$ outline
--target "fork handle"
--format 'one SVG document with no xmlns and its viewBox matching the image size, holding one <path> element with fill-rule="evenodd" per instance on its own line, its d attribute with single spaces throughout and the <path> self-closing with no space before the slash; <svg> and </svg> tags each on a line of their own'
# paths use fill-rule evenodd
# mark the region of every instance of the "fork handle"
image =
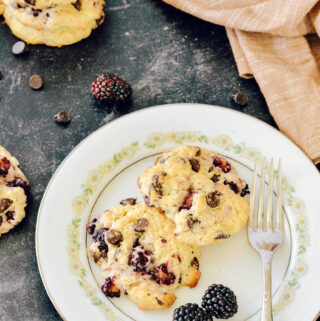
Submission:
<svg viewBox="0 0 320 321">
<path fill-rule="evenodd" d="M 262 261 L 263 265 L 263 299 L 262 312 L 262 316 L 261 321 L 271 321 L 273 320 L 272 309 L 272 285 L 271 281 L 272 279 L 271 274 L 272 258 L 272 254 L 270 255 L 261 256 Z"/>
</svg>

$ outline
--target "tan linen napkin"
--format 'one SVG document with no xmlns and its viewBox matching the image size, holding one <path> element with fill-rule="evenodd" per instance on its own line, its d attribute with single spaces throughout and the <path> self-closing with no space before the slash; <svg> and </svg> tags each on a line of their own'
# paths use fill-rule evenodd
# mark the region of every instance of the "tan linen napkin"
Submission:
<svg viewBox="0 0 320 321">
<path fill-rule="evenodd" d="M 320 3 L 316 0 L 164 0 L 166 3 L 207 21 L 225 26 L 240 76 L 246 78 L 255 77 L 266 100 L 270 111 L 280 129 L 284 133 L 306 152 L 306 153 L 315 163 L 320 162 L 320 75 L 319 71 L 320 61 L 320 41 L 317 35 L 305 37 L 306 34 L 316 33 L 320 34 Z"/>
</svg>

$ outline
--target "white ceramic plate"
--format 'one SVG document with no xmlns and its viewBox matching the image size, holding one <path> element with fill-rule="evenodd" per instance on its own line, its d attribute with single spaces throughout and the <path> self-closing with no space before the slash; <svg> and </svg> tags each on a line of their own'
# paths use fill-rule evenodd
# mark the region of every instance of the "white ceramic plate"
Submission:
<svg viewBox="0 0 320 321">
<path fill-rule="evenodd" d="M 245 230 L 220 243 L 202 248 L 200 267 L 203 276 L 195 289 L 183 288 L 176 291 L 177 300 L 170 310 L 164 311 L 141 311 L 126 297 L 108 300 L 99 289 L 103 282 L 98 268 L 87 257 L 86 250 L 88 243 L 85 230 L 86 223 L 110 207 L 118 204 L 121 199 L 137 196 L 141 199 L 136 183 L 136 178 L 154 159 L 162 151 L 173 148 L 180 144 L 191 144 L 214 150 L 228 157 L 246 181 L 250 182 L 254 160 L 261 154 L 269 158 L 282 158 L 284 175 L 283 186 L 285 198 L 284 207 L 286 214 L 285 242 L 274 258 L 273 271 L 273 303 L 275 320 L 306 321 L 314 320 L 320 309 L 320 252 L 317 248 L 320 244 L 320 197 L 320 176 L 313 164 L 297 147 L 278 131 L 256 119 L 235 111 L 215 106 L 188 104 L 176 104 L 145 109 L 120 118 L 99 129 L 85 139 L 74 149 L 57 170 L 47 188 L 40 207 L 37 224 L 36 242 L 37 256 L 40 273 L 48 294 L 63 320 L 149 320 L 155 321 L 172 320 L 173 309 L 187 302 L 201 303 L 201 298 L 206 288 L 213 283 L 221 283 L 232 288 L 238 297 L 239 311 L 231 320 L 259 320 L 262 292 L 262 278 L 261 265 L 257 253 L 249 247 Z"/>
</svg>

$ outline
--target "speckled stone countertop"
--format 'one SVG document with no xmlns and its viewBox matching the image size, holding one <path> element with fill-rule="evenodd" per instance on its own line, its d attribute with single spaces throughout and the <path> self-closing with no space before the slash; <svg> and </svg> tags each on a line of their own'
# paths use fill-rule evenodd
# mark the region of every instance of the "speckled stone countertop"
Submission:
<svg viewBox="0 0 320 321">
<path fill-rule="evenodd" d="M 0 238 L 0 321 L 27 320 L 61 320 L 47 296 L 41 281 L 36 262 L 34 238 L 38 207 L 49 179 L 66 155 L 85 137 L 99 127 L 123 114 L 149 106 L 177 102 L 194 102 L 219 105 L 242 111 L 275 126 L 259 88 L 254 80 L 244 80 L 239 77 L 224 28 L 204 22 L 181 12 L 157 0 L 109 0 L 106 9 L 106 21 L 91 37 L 77 44 L 59 49 L 32 45 L 30 52 L 20 57 L 14 56 L 10 50 L 16 39 L 5 25 L 0 25 L 0 67 L 3 77 L 0 81 L 0 143 L 19 159 L 22 169 L 30 181 L 32 199 L 27 209 L 27 217 L 17 228 Z M 118 74 L 132 85 L 133 91 L 132 101 L 122 109 L 105 109 L 96 104 L 90 95 L 90 84 L 102 71 L 110 71 Z M 53 121 L 54 114 L 62 109 L 70 112 L 72 120 L 69 126 L 61 127 Z M 231 96 L 241 90 L 249 96 L 249 104 L 241 109 L 231 101 Z M 36 72 L 43 77 L 44 87 L 39 91 L 33 91 L 28 85 L 28 78 Z"/>
</svg>

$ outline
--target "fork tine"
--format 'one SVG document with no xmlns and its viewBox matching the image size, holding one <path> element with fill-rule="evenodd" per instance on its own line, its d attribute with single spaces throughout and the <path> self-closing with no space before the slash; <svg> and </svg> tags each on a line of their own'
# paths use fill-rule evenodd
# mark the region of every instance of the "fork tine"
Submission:
<svg viewBox="0 0 320 321">
<path fill-rule="evenodd" d="M 273 230 L 273 157 L 270 162 L 269 177 L 268 193 L 267 204 L 267 228 Z"/>
<path fill-rule="evenodd" d="M 258 211 L 258 229 L 263 229 L 264 224 L 263 221 L 263 217 L 264 199 L 264 194 L 265 176 L 265 158 L 263 158 L 261 166 L 260 188 L 259 192 Z"/>
<path fill-rule="evenodd" d="M 258 168 L 258 164 L 260 160 L 260 158 L 257 158 L 255 162 L 254 170 L 252 178 L 250 193 L 250 210 L 251 208 L 249 219 L 248 227 L 252 229 L 253 229 L 254 220 L 255 204 L 256 187 Z"/>
<path fill-rule="evenodd" d="M 277 228 L 278 230 L 282 230 L 283 228 L 283 219 L 282 200 L 282 164 L 281 159 L 279 159 L 278 172 L 277 192 Z"/>
</svg>

